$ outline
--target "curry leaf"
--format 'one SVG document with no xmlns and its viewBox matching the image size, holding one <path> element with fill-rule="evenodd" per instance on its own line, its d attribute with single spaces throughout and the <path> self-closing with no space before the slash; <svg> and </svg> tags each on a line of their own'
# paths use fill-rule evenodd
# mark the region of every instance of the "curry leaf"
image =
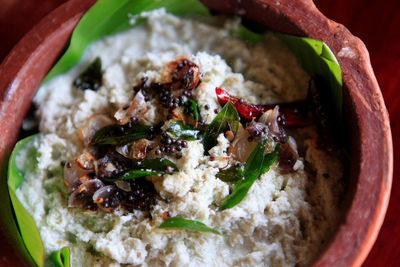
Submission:
<svg viewBox="0 0 400 267">
<path fill-rule="evenodd" d="M 167 135 L 171 138 L 175 139 L 176 140 L 189 140 L 187 141 L 195 140 L 199 139 L 200 135 L 200 130 L 188 124 L 189 125 L 183 125 L 182 121 L 175 121 L 167 126 L 166 131 Z"/>
<path fill-rule="evenodd" d="M 239 126 L 239 116 L 237 111 L 233 105 L 229 102 L 227 102 L 211 123 L 207 128 L 204 135 L 203 140 L 203 144 L 205 153 L 208 154 L 208 151 L 217 144 L 217 138 L 219 134 L 229 130 L 231 130 L 235 136 Z"/>
<path fill-rule="evenodd" d="M 96 90 L 101 86 L 102 80 L 101 64 L 101 60 L 98 56 L 76 79 L 75 78 L 74 85 L 77 89 L 85 90 L 88 89 Z"/>
<path fill-rule="evenodd" d="M 104 178 L 101 180 L 108 181 L 123 180 L 127 180 L 139 178 L 151 175 L 170 173 L 178 171 L 177 167 L 174 163 L 167 159 L 163 158 L 152 158 L 150 159 L 144 159 L 139 165 L 132 168 L 117 176 L 109 178 Z"/>
<path fill-rule="evenodd" d="M 164 221 L 159 227 L 159 228 L 164 229 L 180 229 L 192 231 L 204 232 L 215 233 L 213 234 L 223 235 L 221 232 L 213 228 L 208 227 L 208 226 L 203 223 L 198 221 L 185 219 L 178 217 L 171 217 Z"/>
<path fill-rule="evenodd" d="M 246 179 L 257 179 L 261 175 L 269 170 L 270 167 L 276 159 L 278 155 L 280 148 L 280 144 L 277 144 L 273 152 L 265 154 L 265 145 L 258 144 L 248 158 L 244 167 L 244 175 Z"/>
<path fill-rule="evenodd" d="M 185 103 L 185 113 L 186 113 L 193 117 L 196 122 L 199 121 L 199 114 L 197 106 L 197 103 L 192 99 L 188 99 Z"/>
<path fill-rule="evenodd" d="M 132 127 L 127 128 L 120 125 L 116 124 L 114 125 L 110 125 L 100 129 L 94 135 L 90 143 L 90 145 L 96 146 L 101 145 L 123 145 L 136 140 L 141 139 L 148 137 L 152 127 L 147 125 L 132 125 Z"/>
<path fill-rule="evenodd" d="M 240 203 L 247 193 L 252 185 L 259 176 L 268 171 L 270 167 L 276 159 L 278 155 L 279 151 L 279 145 L 277 145 L 274 151 L 265 155 L 265 144 L 257 144 L 257 145 L 248 158 L 244 167 L 243 175 L 244 179 L 239 179 L 237 183 L 234 186 L 232 191 L 222 202 L 219 208 L 219 210 L 229 209 Z"/>
<path fill-rule="evenodd" d="M 7 179 L 10 196 L 19 230 L 26 247 L 35 262 L 39 266 L 43 266 L 44 252 L 43 246 L 40 237 L 39 232 L 33 219 L 18 200 L 16 196 L 15 192 L 21 183 L 24 177 L 26 171 L 23 167 L 31 165 L 30 167 L 37 164 L 35 156 L 35 152 L 36 150 L 33 144 L 34 141 L 39 135 L 34 135 L 19 141 L 16 145 L 10 157 L 8 168 L 8 179 Z M 25 158 L 19 158 L 23 156 Z"/>
<path fill-rule="evenodd" d="M 225 182 L 229 183 L 233 183 L 238 181 L 244 177 L 243 168 L 242 166 L 232 166 L 229 168 L 224 170 L 220 170 L 216 175 L 216 177 Z"/>
<path fill-rule="evenodd" d="M 53 252 L 50 256 L 50 258 L 55 265 L 57 267 L 69 267 L 70 265 L 70 253 L 69 248 L 65 247 L 57 251 Z"/>
</svg>

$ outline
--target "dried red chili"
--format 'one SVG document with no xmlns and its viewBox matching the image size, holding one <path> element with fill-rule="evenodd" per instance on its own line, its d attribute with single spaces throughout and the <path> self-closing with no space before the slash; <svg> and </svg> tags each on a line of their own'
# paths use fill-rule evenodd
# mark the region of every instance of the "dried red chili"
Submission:
<svg viewBox="0 0 400 267">
<path fill-rule="evenodd" d="M 251 121 L 253 118 L 258 119 L 262 114 L 268 110 L 273 109 L 276 105 L 258 105 L 246 103 L 243 99 L 240 99 L 231 95 L 226 91 L 222 88 L 216 87 L 216 93 L 218 101 L 222 107 L 224 105 L 229 101 L 232 103 L 238 112 L 241 118 L 247 121 Z M 304 127 L 310 125 L 311 121 L 300 112 L 300 106 L 304 103 L 298 103 L 294 104 L 286 104 L 280 105 L 280 114 L 282 114 L 284 118 L 284 122 L 286 127 Z"/>
</svg>

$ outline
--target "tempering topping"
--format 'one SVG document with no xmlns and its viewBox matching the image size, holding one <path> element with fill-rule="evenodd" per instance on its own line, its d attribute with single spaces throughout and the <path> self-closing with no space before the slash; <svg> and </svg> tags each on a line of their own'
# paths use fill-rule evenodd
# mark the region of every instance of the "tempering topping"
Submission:
<svg viewBox="0 0 400 267">
<path fill-rule="evenodd" d="M 171 161 L 161 158 L 165 155 L 173 155 L 180 159 L 182 149 L 187 148 L 187 141 L 200 138 L 200 130 L 196 128 L 199 120 L 199 115 L 196 102 L 191 98 L 192 92 L 198 85 L 201 79 L 201 73 L 198 66 L 184 57 L 179 57 L 174 61 L 167 64 L 162 73 L 162 83 L 157 81 L 149 82 L 147 77 L 143 77 L 139 83 L 133 87 L 135 92 L 132 101 L 127 105 L 122 106 L 114 115 L 116 122 L 107 114 L 96 114 L 90 117 L 87 123 L 79 130 L 79 137 L 86 149 L 74 160 L 67 163 L 64 168 L 64 180 L 71 193 L 69 202 L 69 206 L 94 211 L 99 208 L 107 212 L 120 208 L 130 211 L 137 210 L 148 211 L 155 202 L 158 197 L 153 185 L 145 177 L 151 175 L 160 175 L 177 171 L 177 167 Z M 159 105 L 165 108 L 165 115 L 169 122 L 164 131 L 160 130 L 162 125 L 148 125 L 144 117 L 148 109 L 147 102 L 154 98 L 158 99 Z M 76 87 L 83 88 L 78 82 L 84 79 L 94 78 L 88 74 L 93 74 L 98 62 L 93 65 L 75 81 Z"/>
<path fill-rule="evenodd" d="M 180 57 L 167 64 L 162 73 L 161 82 L 155 81 L 150 82 L 146 76 L 138 84 L 133 87 L 135 92 L 132 101 L 127 105 L 122 106 L 115 114 L 116 122 L 111 120 L 109 115 L 101 114 L 90 117 L 89 121 L 80 131 L 80 138 L 86 148 L 72 163 L 68 163 L 64 169 L 64 181 L 72 193 L 70 197 L 70 206 L 93 210 L 97 207 L 109 213 L 118 208 L 123 208 L 129 211 L 137 210 L 149 210 L 158 197 L 153 185 L 150 181 L 146 180 L 145 176 L 170 174 L 178 170 L 174 163 L 163 157 L 172 155 L 178 160 L 182 155 L 182 150 L 187 147 L 187 142 L 201 139 L 206 153 L 217 144 L 217 138 L 222 132 L 230 144 L 225 157 L 209 156 L 209 160 L 223 165 L 218 176 L 224 181 L 233 183 L 232 192 L 242 196 L 232 201 L 228 196 L 223 203 L 221 209 L 229 208 L 237 204 L 246 194 L 252 183 L 268 169 L 278 155 L 279 162 L 282 173 L 294 172 L 293 167 L 298 157 L 296 149 L 292 142 L 286 143 L 288 139 L 284 127 L 302 127 L 308 124 L 308 118 L 299 113 L 296 104 L 286 105 L 281 109 L 274 105 L 254 105 L 237 98 L 220 88 L 216 87 L 216 96 L 223 109 L 214 111 L 218 113 L 210 125 L 204 126 L 199 114 L 197 103 L 189 97 L 201 81 L 201 73 L 199 67 L 184 57 Z M 164 121 L 156 125 L 148 125 L 145 115 L 149 108 L 147 102 L 153 99 L 157 100 L 160 106 L 164 108 Z M 256 173 L 252 173 L 248 166 L 260 170 Z M 244 170 L 238 165 L 233 166 L 234 163 L 244 164 Z M 240 192 L 239 186 L 244 186 L 245 190 Z M 280 150 L 278 144 L 283 144 Z"/>
</svg>

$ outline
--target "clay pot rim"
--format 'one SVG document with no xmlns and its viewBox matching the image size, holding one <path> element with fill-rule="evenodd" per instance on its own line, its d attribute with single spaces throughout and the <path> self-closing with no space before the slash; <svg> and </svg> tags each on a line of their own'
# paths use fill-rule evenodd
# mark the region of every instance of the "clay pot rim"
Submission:
<svg viewBox="0 0 400 267">
<path fill-rule="evenodd" d="M 320 13 L 311 0 L 299 0 L 296 4 L 298 8 L 289 7 L 285 1 L 253 0 L 246 2 L 249 6 L 243 6 L 240 1 L 224 0 L 214 3 L 207 3 L 212 1 L 202 0 L 213 10 L 229 13 L 243 13 L 243 9 L 249 14 L 260 12 L 270 12 L 278 14 L 288 22 L 271 28 L 286 33 L 305 36 L 322 40 L 329 45 L 336 56 L 342 68 L 344 85 L 346 86 L 356 112 L 355 116 L 360 128 L 360 171 L 359 182 L 355 190 L 352 204 L 346 216 L 346 220 L 339 228 L 333 240 L 322 255 L 313 265 L 318 266 L 328 266 L 339 261 L 338 251 L 345 247 L 348 256 L 341 260 L 337 266 L 344 265 L 360 266 L 368 254 L 377 237 L 380 228 L 383 222 L 389 200 L 393 171 L 393 157 L 392 140 L 388 115 L 380 90 L 372 69 L 368 52 L 364 45 L 358 38 L 353 36 L 345 27 L 330 20 Z M 53 44 L 61 27 L 67 28 L 64 32 L 71 31 L 82 15 L 95 1 L 71 0 L 61 5 L 44 18 L 29 32 L 22 39 L 13 49 L 0 66 L 0 120 L 4 123 L 0 127 L 0 162 L 7 158 L 15 142 L 19 127 L 35 92 L 44 76 L 32 77 L 37 81 L 28 83 L 33 87 L 28 93 L 23 94 L 24 79 L 30 78 L 26 71 L 35 66 L 35 62 L 39 59 L 38 53 L 45 54 L 43 44 L 52 38 Z M 370 155 L 364 156 L 363 152 L 370 153 L 365 142 L 373 140 L 374 135 L 365 128 L 372 121 L 374 126 L 381 130 L 377 136 L 382 139 L 379 146 L 373 148 L 380 157 L 372 161 Z M 375 163 L 381 167 L 374 172 L 372 178 L 375 188 L 373 192 L 366 191 L 365 184 L 370 176 L 367 171 L 363 172 L 363 167 Z M 364 228 L 355 228 L 353 220 L 359 218 L 360 208 L 363 213 L 369 206 L 370 212 Z M 346 39 L 353 53 L 352 58 L 343 51 L 344 46 L 338 42 Z M 263 25 L 270 23 L 265 16 L 250 17 Z M 319 23 L 320 29 L 315 30 L 316 24 L 306 24 L 306 18 Z M 261 7 L 257 12 L 248 7 L 254 3 Z M 51 67 L 46 65 L 37 68 L 42 70 Z M 371 193 L 371 197 L 365 199 L 365 193 Z M 60 40 L 57 51 L 61 51 Z M 358 238 L 352 242 L 348 240 L 352 238 Z M 18 99 L 20 92 L 24 97 Z M 52 55 L 52 59 L 56 59 L 56 55 Z M 350 67 L 354 67 L 355 71 L 351 71 Z M 332 36 L 326 35 L 328 31 Z M 365 112 L 369 113 L 364 118 Z M 305 18 L 299 21 L 299 17 Z"/>
</svg>

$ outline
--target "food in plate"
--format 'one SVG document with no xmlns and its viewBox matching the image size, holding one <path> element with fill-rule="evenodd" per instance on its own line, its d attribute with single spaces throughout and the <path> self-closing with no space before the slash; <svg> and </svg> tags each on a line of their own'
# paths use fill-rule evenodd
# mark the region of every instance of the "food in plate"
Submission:
<svg viewBox="0 0 400 267">
<path fill-rule="evenodd" d="M 206 21 L 197 18 L 177 18 L 162 9 L 140 14 L 138 18 L 147 18 L 143 24 L 128 31 L 101 39 L 89 47 L 80 63 L 67 73 L 59 76 L 42 86 L 34 99 L 41 133 L 31 144 L 36 150 L 37 167 L 28 170 L 16 196 L 35 220 L 47 255 L 63 247 L 70 248 L 72 266 L 247 266 L 269 266 L 306 265 L 310 263 L 335 231 L 340 215 L 340 201 L 343 189 L 343 168 L 339 153 L 321 133 L 326 123 L 315 122 L 314 118 L 324 119 L 323 109 L 319 105 L 315 79 L 308 76 L 290 52 L 271 34 L 267 34 L 261 44 L 250 44 L 232 35 L 239 26 L 237 19 L 213 18 Z M 22 165 L 26 156 L 22 152 L 19 161 Z"/>
</svg>

